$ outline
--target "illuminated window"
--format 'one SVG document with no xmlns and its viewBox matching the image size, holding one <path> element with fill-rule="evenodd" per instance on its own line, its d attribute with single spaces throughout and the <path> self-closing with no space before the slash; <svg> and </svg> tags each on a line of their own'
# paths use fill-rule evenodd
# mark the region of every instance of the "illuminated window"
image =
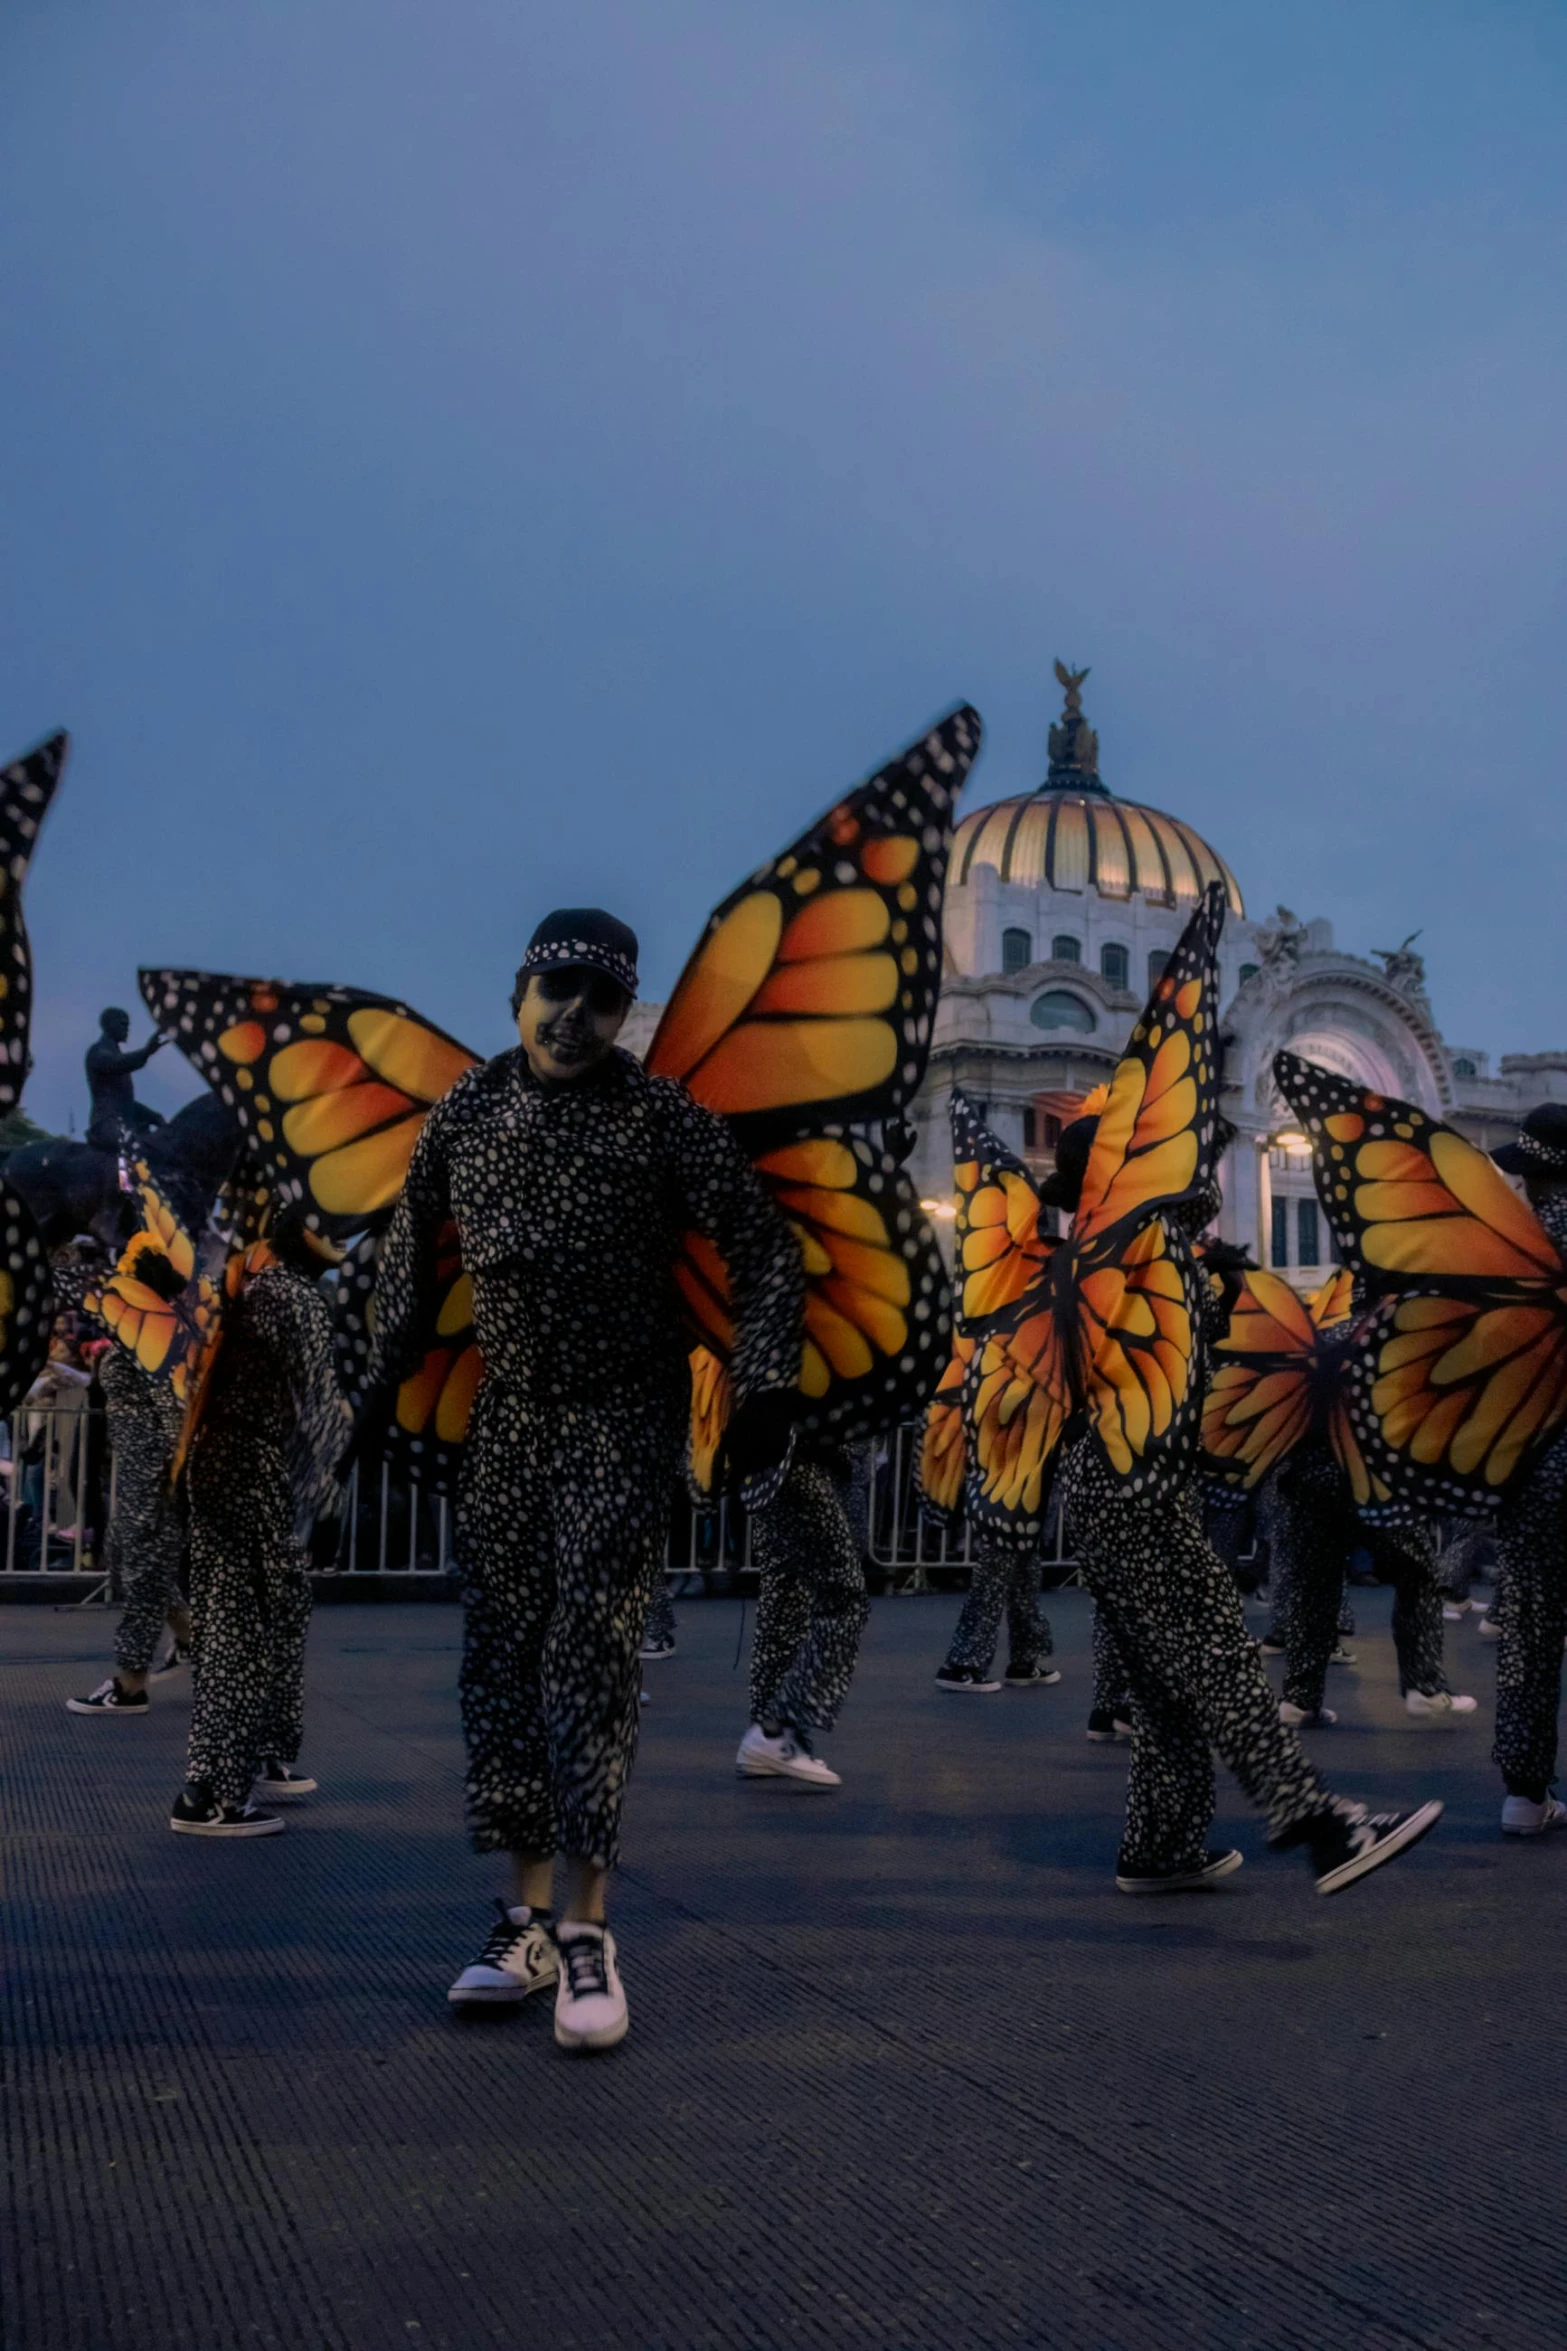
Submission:
<svg viewBox="0 0 1567 2351">
<path fill-rule="evenodd" d="M 1008 927 L 1002 933 L 1002 970 L 1005 975 L 1027 968 L 1032 959 L 1032 943 L 1030 933 L 1025 929 Z"/>
<path fill-rule="evenodd" d="M 1319 1238 L 1319 1217 L 1317 1200 L 1304 1198 L 1297 1201 L 1297 1220 L 1298 1264 L 1302 1266 L 1314 1266 L 1321 1262 Z"/>
<path fill-rule="evenodd" d="M 1129 950 L 1122 944 L 1107 944 L 1101 948 L 1100 961 L 1101 976 L 1110 987 L 1124 990 L 1129 984 Z"/>
<path fill-rule="evenodd" d="M 1170 952 L 1162 950 L 1152 950 L 1148 957 L 1148 983 L 1150 990 L 1162 976 L 1170 960 Z"/>
<path fill-rule="evenodd" d="M 1094 1013 L 1082 999 L 1064 989 L 1052 989 L 1039 996 L 1031 1006 L 1030 1017 L 1032 1024 L 1044 1030 L 1071 1029 L 1086 1033 L 1092 1031 L 1096 1025 Z"/>
<path fill-rule="evenodd" d="M 1271 1263 L 1274 1268 L 1285 1268 L 1288 1263 L 1288 1203 L 1282 1199 L 1275 1199 L 1272 1204 Z"/>
<path fill-rule="evenodd" d="M 1081 941 L 1071 934 L 1057 934 L 1052 941 L 1051 955 L 1053 960 L 1075 963 L 1080 963 L 1082 959 Z"/>
</svg>

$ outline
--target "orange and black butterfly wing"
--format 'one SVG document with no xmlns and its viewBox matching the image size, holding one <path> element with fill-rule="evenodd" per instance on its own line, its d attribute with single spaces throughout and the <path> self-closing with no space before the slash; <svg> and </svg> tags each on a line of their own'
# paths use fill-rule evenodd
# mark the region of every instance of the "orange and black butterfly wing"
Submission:
<svg viewBox="0 0 1567 2351">
<path fill-rule="evenodd" d="M 940 982 L 942 900 L 956 800 L 980 746 L 979 714 L 964 706 L 841 801 L 716 908 L 666 1007 L 645 1061 L 651 1073 L 677 1077 L 698 1101 L 732 1120 L 743 1143 L 756 1152 L 791 1136 L 893 1117 L 914 1094 L 924 1070 Z"/>
<path fill-rule="evenodd" d="M 383 1455 L 395 1471 L 441 1494 L 454 1495 L 471 1410 L 484 1369 L 473 1327 L 472 1283 L 462 1266 L 455 1224 L 447 1222 L 436 1243 L 437 1294 L 417 1367 L 400 1385 Z M 363 1235 L 338 1272 L 334 1310 L 334 1340 L 340 1383 L 357 1417 L 369 1399 L 368 1375 L 374 1332 L 374 1302 L 379 1234 Z"/>
<path fill-rule="evenodd" d="M 1082 1381 L 1093 1433 L 1124 1492 L 1158 1500 L 1180 1489 L 1196 1467 L 1203 1403 L 1203 1276 L 1189 1240 L 1166 1217 L 1158 1215 L 1124 1236 L 1110 1255 L 1083 1261 L 1073 1249 L 1074 1313 L 1073 1342 L 1083 1366 Z"/>
<path fill-rule="evenodd" d="M 1071 1296 L 1064 1284 L 1065 1245 L 1050 1241 L 1048 1257 L 1032 1290 L 978 1339 L 963 1386 L 963 1407 L 968 1463 L 967 1506 L 973 1523 L 1016 1542 L 1036 1541 L 1043 1537 L 1048 1499 L 1061 1437 L 1078 1398 L 1078 1383 L 1071 1355 Z"/>
<path fill-rule="evenodd" d="M 876 1433 L 917 1415 L 935 1389 L 947 1361 L 951 1327 L 948 1276 L 934 1233 L 909 1180 L 896 1160 L 870 1135 L 850 1128 L 839 1135 L 798 1139 L 758 1155 L 756 1169 L 801 1246 L 805 1275 L 804 1332 L 799 1386 L 805 1399 L 803 1429 L 844 1439 Z M 674 1270 L 690 1322 L 702 1345 L 727 1365 L 734 1337 L 727 1271 L 717 1251 L 699 1235 L 690 1235 Z"/>
<path fill-rule="evenodd" d="M 1459 1134 L 1410 1103 L 1379 1095 L 1283 1051 L 1274 1057 L 1274 1074 L 1311 1144 L 1316 1187 L 1342 1257 L 1377 1289 L 1398 1291 L 1429 1284 L 1470 1288 L 1567 1284 L 1567 1264 L 1535 1214 L 1489 1158 Z"/>
<path fill-rule="evenodd" d="M 1221 884 L 1208 888 L 1156 984 L 1113 1077 L 1089 1157 L 1071 1237 L 1084 1259 L 1110 1256 L 1120 1236 L 1135 1230 L 1158 1211 L 1192 1198 L 1213 1175 L 1218 1153 L 1221 1064 L 1217 1030 L 1218 986 L 1217 946 L 1224 920 L 1225 894 Z"/>
<path fill-rule="evenodd" d="M 1202 1414 L 1203 1466 L 1246 1490 L 1254 1488 L 1311 1430 L 1315 1409 L 1314 1374 L 1317 1361 L 1317 1325 L 1292 1288 L 1273 1273 L 1251 1268 L 1242 1274 L 1240 1294 L 1231 1313 L 1227 1335 L 1214 1349 L 1212 1372 Z"/>
<path fill-rule="evenodd" d="M 21 1401 L 46 1364 L 56 1305 L 48 1258 L 32 1212 L 18 1194 L 0 1177 L 0 1416 L 9 1415 Z"/>
<path fill-rule="evenodd" d="M 139 974 L 142 994 L 150 1012 L 234 1113 L 279 1198 L 296 1202 L 310 1228 L 341 1241 L 386 1221 L 401 1191 L 413 1147 L 428 1112 L 476 1057 L 400 1001 L 342 987 L 298 985 L 185 971 L 148 970 Z"/>
<path fill-rule="evenodd" d="M 145 1165 L 139 1162 L 133 1170 L 142 1223 L 125 1244 L 113 1274 L 86 1294 L 84 1304 L 147 1373 L 168 1384 L 180 1404 L 188 1404 L 195 1379 L 222 1308 L 221 1288 L 202 1261 L 197 1246 Z M 143 1261 L 149 1254 L 161 1260 L 181 1286 L 168 1298 L 140 1277 Z"/>
<path fill-rule="evenodd" d="M 917 1466 L 918 1490 L 928 1510 L 949 1522 L 960 1513 L 964 1494 L 967 1454 L 963 1407 L 964 1385 L 977 1342 L 955 1328 L 951 1357 L 926 1411 Z"/>
<path fill-rule="evenodd" d="M 955 1231 L 955 1313 L 962 1329 L 977 1335 L 1016 1303 L 1039 1277 L 1051 1246 L 1039 1232 L 1040 1201 L 1029 1171 L 983 1124 L 962 1089 L 953 1089 L 950 1112 L 957 1204 Z"/>
<path fill-rule="evenodd" d="M 1491 1502 L 1567 1422 L 1567 1265 L 1540 1221 L 1484 1153 L 1413 1105 L 1376 1094 L 1287 1054 L 1279 1054 L 1274 1073 L 1311 1142 L 1318 1191 L 1342 1253 L 1384 1297 L 1349 1378 L 1350 1430 L 1373 1479 L 1430 1508 L 1465 1511 Z"/>
<path fill-rule="evenodd" d="M 70 739 L 62 731 L 0 771 L 0 1116 L 17 1106 L 29 1067 L 32 990 L 31 953 L 22 905 L 23 889 L 39 827 L 50 805 L 65 763 Z"/>
</svg>

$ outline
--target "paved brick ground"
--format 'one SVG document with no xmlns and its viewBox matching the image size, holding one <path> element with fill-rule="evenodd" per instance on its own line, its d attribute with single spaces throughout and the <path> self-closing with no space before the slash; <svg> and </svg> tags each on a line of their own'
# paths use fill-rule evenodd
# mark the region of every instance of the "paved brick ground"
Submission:
<svg viewBox="0 0 1567 2351">
<path fill-rule="evenodd" d="M 1323 1903 L 1301 1864 L 1269 1859 L 1248 1816 L 1225 1817 L 1249 1864 L 1226 1892 L 1136 1905 L 1109 1884 L 1124 1755 L 1085 1744 L 1087 1604 L 1069 1592 L 1056 1611 L 1067 1679 L 1054 1691 L 952 1701 L 930 1685 L 955 1601 L 881 1602 L 833 1754 L 847 1785 L 831 1797 L 732 1778 L 743 1703 L 733 1603 L 685 1607 L 678 1658 L 654 1667 L 618 1912 L 635 2027 L 622 2051 L 593 2062 L 557 2053 L 544 2006 L 474 2026 L 451 2017 L 443 1988 L 478 1939 L 494 1878 L 458 1835 L 455 1609 L 324 1609 L 312 1633 L 309 1761 L 327 1792 L 277 1840 L 214 1848 L 166 1832 L 187 1706 L 165 1697 L 145 1725 L 80 1722 L 61 1710 L 107 1649 L 107 1618 L 0 1610 L 7 1847 L 5 2351 L 372 2351 L 549 2345 L 560 2351 L 1050 2345 L 1068 2351 L 1167 2351 L 1167 2346 L 1559 2349 L 1567 2338 L 1562 2227 L 1561 1960 L 1567 1845 L 1504 1846 L 1487 1752 L 1493 1655 L 1465 1624 L 1450 1646 L 1483 1711 L 1470 1727 L 1420 1728 L 1398 1710 L 1380 1595 L 1363 1595 L 1362 1671 L 1333 1678 L 1344 1724 L 1318 1741 L 1341 1784 L 1376 1798 L 1436 1792 L 1450 1808 L 1436 1839 L 1367 1886 Z"/>
</svg>

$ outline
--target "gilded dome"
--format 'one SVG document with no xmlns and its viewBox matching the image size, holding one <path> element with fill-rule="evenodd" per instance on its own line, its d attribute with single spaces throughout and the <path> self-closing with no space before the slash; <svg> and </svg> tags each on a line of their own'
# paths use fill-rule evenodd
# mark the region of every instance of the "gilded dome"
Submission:
<svg viewBox="0 0 1567 2351">
<path fill-rule="evenodd" d="M 1188 824 L 1161 811 L 1113 796 L 1097 775 L 1098 738 L 1081 715 L 1080 692 L 1087 671 L 1070 671 L 1057 661 L 1056 672 L 1067 692 L 1062 720 L 1050 729 L 1048 779 L 1032 794 L 995 802 L 966 816 L 956 829 L 949 876 L 958 884 L 968 884 L 975 864 L 992 865 L 1004 881 L 1078 892 L 1090 889 L 1109 900 L 1145 895 L 1155 903 L 1179 907 L 1194 905 L 1209 882 L 1223 882 L 1232 913 L 1245 915 L 1240 887 L 1223 859 Z"/>
</svg>

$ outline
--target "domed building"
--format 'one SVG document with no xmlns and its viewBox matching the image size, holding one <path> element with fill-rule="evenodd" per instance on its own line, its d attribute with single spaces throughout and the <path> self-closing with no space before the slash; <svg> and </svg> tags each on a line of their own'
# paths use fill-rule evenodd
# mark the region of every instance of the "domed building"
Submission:
<svg viewBox="0 0 1567 2351">
<path fill-rule="evenodd" d="M 1486 1146 L 1510 1134 L 1525 1111 L 1544 1098 L 1567 1098 L 1567 1054 L 1504 1057 L 1495 1077 L 1483 1052 L 1449 1047 L 1437 1030 L 1412 940 L 1368 959 L 1338 952 L 1328 920 L 1301 921 L 1282 906 L 1266 921 L 1249 918 L 1239 883 L 1220 853 L 1180 817 L 1114 792 L 1099 773 L 1099 742 L 1081 707 L 1087 672 L 1055 663 L 1066 704 L 1048 739 L 1048 773 L 1034 792 L 988 804 L 963 817 L 956 832 L 945 906 L 945 977 L 929 1067 L 914 1114 L 919 1140 L 910 1171 L 937 1213 L 951 1215 L 950 1092 L 960 1084 L 996 1132 L 1042 1174 L 1052 1165 L 1055 1139 L 1086 1091 L 1110 1076 L 1134 1021 L 1206 884 L 1222 882 L 1230 905 L 1220 950 L 1222 1022 L 1227 1041 L 1225 1109 L 1238 1134 L 1223 1168 L 1225 1233 L 1308 1288 L 1322 1279 L 1331 1245 L 1311 1181 L 1309 1157 L 1272 1082 L 1272 1055 L 1284 1046 L 1360 1082 L 1416 1101 Z"/>
</svg>

